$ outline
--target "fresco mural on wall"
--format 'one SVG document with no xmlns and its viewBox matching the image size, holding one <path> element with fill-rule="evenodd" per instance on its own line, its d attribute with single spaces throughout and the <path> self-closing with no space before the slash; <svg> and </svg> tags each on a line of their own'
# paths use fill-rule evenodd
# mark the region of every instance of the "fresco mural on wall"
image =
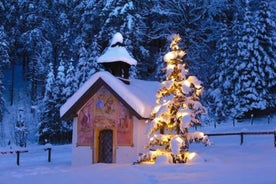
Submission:
<svg viewBox="0 0 276 184">
<path fill-rule="evenodd" d="M 119 102 L 118 105 L 119 113 L 117 127 L 117 141 L 118 145 L 123 146 L 133 146 L 133 137 L 132 133 L 133 129 L 133 123 L 132 118 L 128 110 Z"/>
<path fill-rule="evenodd" d="M 94 97 L 96 98 L 95 103 L 95 116 L 112 117 L 113 119 L 116 118 L 117 109 L 118 111 L 117 104 L 118 104 L 117 100 L 106 88 L 102 87 L 95 95 Z"/>
<path fill-rule="evenodd" d="M 98 93 L 94 96 L 96 97 L 95 104 L 95 117 L 96 121 L 95 122 L 95 126 L 103 128 L 116 128 L 117 132 L 117 145 L 120 146 L 130 146 L 133 144 L 132 131 L 133 122 L 128 110 L 110 91 L 103 87 L 97 92 Z"/>
<path fill-rule="evenodd" d="M 79 112 L 78 119 L 78 125 L 77 130 L 78 128 L 77 135 L 77 145 L 80 146 L 90 146 L 92 145 L 93 135 L 93 124 L 94 104 L 94 100 L 92 97 Z"/>
<path fill-rule="evenodd" d="M 77 139 L 78 145 L 89 146 L 93 145 L 93 134 L 94 128 L 107 129 L 112 129 L 117 131 L 117 146 L 133 146 L 133 121 L 131 116 L 128 110 L 111 92 L 104 87 L 101 87 L 82 109 L 80 110 L 78 118 L 78 134 Z"/>
</svg>

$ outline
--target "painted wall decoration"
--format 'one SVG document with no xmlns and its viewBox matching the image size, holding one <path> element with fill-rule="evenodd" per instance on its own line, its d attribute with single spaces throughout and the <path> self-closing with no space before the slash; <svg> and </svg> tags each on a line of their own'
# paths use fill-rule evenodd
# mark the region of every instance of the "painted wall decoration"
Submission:
<svg viewBox="0 0 276 184">
<path fill-rule="evenodd" d="M 115 129 L 117 133 L 117 146 L 129 146 L 133 145 L 133 122 L 132 117 L 127 109 L 110 91 L 104 87 L 101 87 L 95 94 L 84 106 L 79 112 L 78 121 L 78 132 L 77 141 L 78 145 L 89 146 L 93 145 L 93 137 L 95 128 L 106 129 Z"/>
<path fill-rule="evenodd" d="M 133 144 L 133 121 L 131 116 L 128 110 L 119 102 L 118 107 L 119 111 L 117 127 L 117 144 L 123 146 L 132 146 Z"/>
<path fill-rule="evenodd" d="M 78 118 L 77 137 L 77 145 L 80 146 L 90 146 L 92 145 L 93 135 L 93 123 L 94 105 L 94 100 L 92 97 L 79 112 L 78 114 Z"/>
</svg>

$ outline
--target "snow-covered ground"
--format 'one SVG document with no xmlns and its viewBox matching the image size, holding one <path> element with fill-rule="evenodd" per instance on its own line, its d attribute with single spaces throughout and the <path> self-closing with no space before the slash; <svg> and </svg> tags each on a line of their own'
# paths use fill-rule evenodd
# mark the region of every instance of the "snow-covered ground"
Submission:
<svg viewBox="0 0 276 184">
<path fill-rule="evenodd" d="M 52 163 L 47 163 L 47 152 L 43 150 L 44 146 L 28 145 L 29 153 L 21 153 L 20 162 L 20 166 L 16 166 L 16 154 L 12 154 L 0 155 L 0 184 L 20 184 L 24 183 L 29 184 L 33 183 L 46 184 L 64 183 L 68 184 L 83 183 L 111 183 L 152 184 L 166 183 L 170 184 L 179 183 L 183 183 L 187 184 L 191 183 L 212 184 L 237 184 L 241 183 L 260 184 L 276 184 L 276 178 L 275 174 L 276 164 L 276 149 L 274 146 L 274 135 L 246 135 L 244 139 L 244 144 L 240 145 L 240 136 L 210 137 L 213 144 L 209 147 L 205 147 L 201 145 L 191 144 L 191 151 L 197 152 L 195 159 L 191 162 L 186 164 L 158 165 L 142 165 L 122 164 L 97 164 L 79 167 L 73 167 L 70 162 L 71 154 L 71 145 L 65 145 L 53 146 L 52 151 Z M 272 131 L 276 130 L 276 118 L 274 115 L 269 125 L 266 118 L 253 121 L 254 125 L 250 125 L 250 120 L 241 123 L 237 123 L 234 128 L 231 123 L 217 125 L 215 130 L 212 125 L 201 128 L 206 132 L 229 132 L 252 131 Z"/>
</svg>

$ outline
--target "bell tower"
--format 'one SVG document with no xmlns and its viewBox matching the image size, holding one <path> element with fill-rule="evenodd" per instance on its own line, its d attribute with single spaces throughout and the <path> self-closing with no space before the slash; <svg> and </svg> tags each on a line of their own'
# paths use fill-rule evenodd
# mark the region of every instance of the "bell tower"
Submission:
<svg viewBox="0 0 276 184">
<path fill-rule="evenodd" d="M 118 33 L 114 34 L 110 45 L 102 55 L 98 58 L 97 63 L 102 64 L 106 71 L 108 71 L 115 76 L 127 84 L 129 84 L 130 83 L 129 78 L 129 71 L 131 66 L 133 66 L 137 65 L 137 61 L 133 58 L 130 55 L 126 49 L 123 43 L 123 37 L 121 33 Z"/>
</svg>

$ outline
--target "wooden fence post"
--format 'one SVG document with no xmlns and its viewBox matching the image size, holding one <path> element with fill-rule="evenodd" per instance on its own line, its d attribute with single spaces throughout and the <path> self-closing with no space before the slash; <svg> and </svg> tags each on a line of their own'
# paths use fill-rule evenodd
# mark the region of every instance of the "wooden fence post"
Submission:
<svg viewBox="0 0 276 184">
<path fill-rule="evenodd" d="M 17 159 L 17 160 L 16 162 L 19 167 L 20 163 L 20 151 L 16 151 Z"/>
<path fill-rule="evenodd" d="M 276 147 L 276 131 L 274 131 L 274 147 Z"/>
<path fill-rule="evenodd" d="M 51 162 L 51 148 L 48 148 L 48 162 Z"/>
<path fill-rule="evenodd" d="M 49 147 L 50 148 L 46 148 L 43 150 L 48 151 L 48 162 L 51 162 L 51 148 Z"/>
<path fill-rule="evenodd" d="M 251 119 L 250 122 L 252 126 L 253 124 L 253 119 L 254 115 L 252 113 L 251 115 Z"/>
<path fill-rule="evenodd" d="M 244 133 L 242 131 L 240 134 L 240 145 L 242 145 L 244 141 Z"/>
</svg>

